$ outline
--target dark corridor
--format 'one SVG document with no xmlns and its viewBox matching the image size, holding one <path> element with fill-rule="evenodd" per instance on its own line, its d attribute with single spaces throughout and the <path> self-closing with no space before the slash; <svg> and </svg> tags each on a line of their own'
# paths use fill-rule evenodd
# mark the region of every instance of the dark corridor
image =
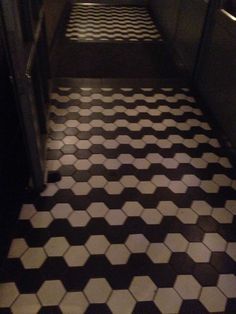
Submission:
<svg viewBox="0 0 236 314">
<path fill-rule="evenodd" d="M 154 0 L 67 1 L 26 1 L 28 5 L 15 1 L 2 0 L 1 7 L 2 39 L 1 51 L 3 70 L 1 96 L 1 125 L 4 147 L 1 160 L 1 181 L 4 188 L 4 208 L 1 212 L 1 253 L 3 257 L 0 267 L 0 313 L 27 314 L 83 314 L 175 314 L 236 313 L 236 220 L 235 121 L 236 117 L 235 72 L 236 21 L 234 1 Z M 12 36 L 13 25 L 18 33 Z M 15 19 L 11 24 L 13 11 Z"/>
</svg>

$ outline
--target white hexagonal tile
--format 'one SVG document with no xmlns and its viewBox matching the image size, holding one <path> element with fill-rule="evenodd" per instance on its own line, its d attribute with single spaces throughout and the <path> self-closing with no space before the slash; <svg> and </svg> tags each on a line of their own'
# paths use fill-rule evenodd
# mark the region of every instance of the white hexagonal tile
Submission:
<svg viewBox="0 0 236 314">
<path fill-rule="evenodd" d="M 129 314 L 133 313 L 133 310 L 135 306 L 135 302 L 136 303 L 134 299 L 128 290 L 113 290 L 113 291 L 107 303 L 108 306 L 112 312 L 114 314 L 126 313 Z"/>
<path fill-rule="evenodd" d="M 203 244 L 202 243 L 194 242 L 195 243 L 190 243 L 188 248 L 187 253 L 196 263 L 208 263 L 210 260 L 211 255 L 211 251 Z"/>
<path fill-rule="evenodd" d="M 233 274 L 221 274 L 219 277 L 218 283 L 218 287 L 224 294 L 225 295 L 229 298 L 236 298 L 236 276 Z"/>
<path fill-rule="evenodd" d="M 194 224 L 196 223 L 198 219 L 198 215 L 190 208 L 181 208 L 178 210 L 177 217 L 182 223 L 187 224 Z"/>
<path fill-rule="evenodd" d="M 121 194 L 124 188 L 119 182 L 108 182 L 105 187 L 105 191 L 106 190 L 108 194 L 112 195 L 116 195 Z"/>
<path fill-rule="evenodd" d="M 114 244 L 110 246 L 106 253 L 106 256 L 112 265 L 118 265 L 127 264 L 130 254 L 129 250 L 127 249 L 125 245 L 121 244 Z"/>
<path fill-rule="evenodd" d="M 68 217 L 73 211 L 72 206 L 71 208 L 70 204 L 62 203 L 58 203 L 52 208 L 51 213 L 52 214 L 54 218 L 59 219 L 64 219 Z"/>
<path fill-rule="evenodd" d="M 76 169 L 79 170 L 88 170 L 92 165 L 89 160 L 81 159 L 83 160 L 78 160 L 75 164 Z"/>
<path fill-rule="evenodd" d="M 65 136 L 63 139 L 64 144 L 69 145 L 74 145 L 76 142 L 77 144 L 78 138 L 75 136 Z"/>
<path fill-rule="evenodd" d="M 157 288 L 156 286 L 150 278 L 149 276 L 135 276 L 133 279 L 129 288 L 130 291 L 133 295 L 137 301 L 152 301 L 156 292 Z"/>
<path fill-rule="evenodd" d="M 142 181 L 137 185 L 137 189 L 143 194 L 153 194 L 155 191 L 156 190 L 156 186 L 152 183 L 149 181 Z"/>
<path fill-rule="evenodd" d="M 85 195 L 89 194 L 92 188 L 88 183 L 84 182 L 77 182 L 72 188 L 73 193 L 76 195 Z"/>
<path fill-rule="evenodd" d="M 33 217 L 36 213 L 37 211 L 34 206 L 35 205 L 29 204 L 24 204 L 21 209 L 19 217 L 20 220 L 28 220 Z"/>
<path fill-rule="evenodd" d="M 200 297 L 200 301 L 205 307 L 209 312 L 224 312 L 227 300 L 226 298 L 220 291 L 217 287 L 203 287 L 201 293 Z"/>
<path fill-rule="evenodd" d="M 153 262 L 158 264 L 167 263 L 169 262 L 172 252 L 170 251 L 168 247 L 167 247 L 162 243 L 151 243 L 147 251 L 147 254 L 152 261 Z"/>
<path fill-rule="evenodd" d="M 179 181 L 171 181 L 169 184 L 168 188 L 174 193 L 178 194 L 185 193 L 187 191 L 187 187 L 183 182 Z"/>
<path fill-rule="evenodd" d="M 219 156 L 215 155 L 217 154 L 211 153 L 204 153 L 202 156 L 203 159 L 209 163 L 217 163 L 219 159 Z"/>
<path fill-rule="evenodd" d="M 41 306 L 35 294 L 21 294 L 14 303 L 11 308 L 12 313 L 15 314 L 31 314 L 38 313 L 38 312 L 41 308 Z"/>
<path fill-rule="evenodd" d="M 34 228 L 46 228 L 50 225 L 53 220 L 53 219 L 52 215 L 48 212 L 44 211 L 46 212 L 38 212 L 30 219 L 31 223 Z"/>
<path fill-rule="evenodd" d="M 45 281 L 40 288 L 37 294 L 38 297 L 40 301 L 43 306 L 56 306 L 59 304 L 66 292 L 64 287 L 61 281 L 57 280 L 48 280 L 50 281 Z"/>
<path fill-rule="evenodd" d="M 20 258 L 24 252 L 28 249 L 28 246 L 26 242 L 23 238 L 17 238 L 12 240 L 10 248 L 8 254 L 8 258 Z"/>
<path fill-rule="evenodd" d="M 107 159 L 103 156 L 105 155 L 99 154 L 92 154 L 94 155 L 90 156 L 89 160 L 91 164 L 103 164 L 106 160 Z"/>
<path fill-rule="evenodd" d="M 151 135 L 145 135 L 144 137 L 143 135 L 142 141 L 143 139 L 144 143 L 151 144 L 155 144 L 157 140 L 157 138 L 155 136 Z"/>
<path fill-rule="evenodd" d="M 86 243 L 86 246 L 89 252 L 94 255 L 100 254 L 104 254 L 108 248 L 110 244 L 106 238 L 105 236 L 101 235 L 92 235 L 94 236 L 90 236 Z"/>
<path fill-rule="evenodd" d="M 179 313 L 182 304 L 182 300 L 175 290 L 172 288 L 160 288 L 158 290 L 155 298 L 154 301 L 159 310 L 164 314 L 175 313 Z"/>
<path fill-rule="evenodd" d="M 90 148 L 92 145 L 88 140 L 78 140 L 78 143 L 77 141 L 76 145 L 78 149 L 82 149 L 86 150 Z"/>
<path fill-rule="evenodd" d="M 183 183 L 187 186 L 190 187 L 195 187 L 199 186 L 201 181 L 200 180 L 197 176 L 193 175 L 184 175 L 182 178 Z"/>
<path fill-rule="evenodd" d="M 192 275 L 178 275 L 174 287 L 175 289 L 180 295 L 184 300 L 198 299 L 201 290 L 201 286 L 200 285 Z"/>
<path fill-rule="evenodd" d="M 107 281 L 103 278 L 97 278 L 93 279 L 90 279 L 86 286 L 84 290 L 84 292 L 90 303 L 94 303 L 97 304 L 102 303 L 106 303 L 107 300 L 110 294 L 112 289 L 111 288 Z"/>
<path fill-rule="evenodd" d="M 45 261 L 47 257 L 43 249 L 41 248 L 29 248 L 23 255 L 22 254 L 21 261 L 25 269 L 36 269 L 41 267 Z"/>
<path fill-rule="evenodd" d="M 59 188 L 57 184 L 53 183 L 47 183 L 47 185 L 43 192 L 40 193 L 41 196 L 54 196 L 58 190 Z"/>
<path fill-rule="evenodd" d="M 163 217 L 157 209 L 144 209 L 143 213 L 142 213 L 141 217 L 145 222 L 147 224 L 154 225 L 154 224 L 156 225 L 161 223 Z"/>
<path fill-rule="evenodd" d="M 209 138 L 203 134 L 198 134 L 194 136 L 194 140 L 198 142 L 199 143 L 207 143 L 209 140 Z"/>
<path fill-rule="evenodd" d="M 161 148 L 165 149 L 166 148 L 171 148 L 173 145 L 169 140 L 161 139 L 157 141 L 157 145 Z"/>
<path fill-rule="evenodd" d="M 59 189 L 69 189 L 73 186 L 75 182 L 73 178 L 68 176 L 65 176 L 64 178 L 63 176 L 59 182 L 58 181 L 56 185 L 57 185 Z"/>
<path fill-rule="evenodd" d="M 206 161 L 200 158 L 193 158 L 190 163 L 192 166 L 198 169 L 203 169 L 207 168 L 208 164 Z"/>
<path fill-rule="evenodd" d="M 213 176 L 213 181 L 219 186 L 231 186 L 232 181 L 233 180 L 228 177 L 228 176 L 221 174 L 217 174 Z"/>
<path fill-rule="evenodd" d="M 147 160 L 143 158 L 138 158 L 140 159 L 136 159 L 133 164 L 135 168 L 136 167 L 138 169 L 148 169 L 150 166 L 150 162 Z"/>
<path fill-rule="evenodd" d="M 163 159 L 163 157 L 157 153 L 149 153 L 146 157 L 146 158 L 150 163 L 155 164 L 161 163 Z"/>
<path fill-rule="evenodd" d="M 1 294 L 0 303 L 0 308 L 6 308 L 11 306 L 12 304 L 16 299 L 19 294 L 19 292 L 15 284 L 15 283 L 10 282 L 8 283 L 0 283 L 0 296 Z"/>
<path fill-rule="evenodd" d="M 90 216 L 84 211 L 75 211 L 69 216 L 68 220 L 70 224 L 74 227 L 83 227 L 87 225 L 90 220 Z"/>
<path fill-rule="evenodd" d="M 230 169 L 228 168 L 232 168 L 232 164 L 230 162 L 228 158 L 224 157 L 223 157 L 219 159 L 218 163 L 222 165 L 224 167 Z M 220 146 L 221 145 L 217 146 L 220 147 Z"/>
<path fill-rule="evenodd" d="M 134 148 L 141 149 L 145 147 L 146 145 L 147 144 L 143 141 L 141 140 L 137 140 L 133 139 L 132 140 L 129 145 L 133 147 Z"/>
<path fill-rule="evenodd" d="M 107 181 L 103 176 L 94 176 L 90 178 L 88 182 L 89 182 L 90 185 L 94 188 L 102 188 L 106 185 Z"/>
<path fill-rule="evenodd" d="M 116 141 L 120 144 L 129 144 L 131 142 L 131 138 L 129 136 L 125 135 L 119 135 L 116 139 Z"/>
<path fill-rule="evenodd" d="M 195 200 L 197 201 L 193 201 L 191 207 L 198 215 L 204 215 L 202 216 L 207 215 L 205 216 L 211 215 L 212 209 L 212 208 L 207 202 L 203 201 L 199 201 Z"/>
<path fill-rule="evenodd" d="M 126 175 L 128 176 L 123 176 L 120 181 L 120 182 L 124 187 L 128 188 L 132 188 L 136 187 L 139 181 L 135 176 L 131 175 Z"/>
<path fill-rule="evenodd" d="M 170 180 L 164 175 L 154 175 L 152 178 L 151 182 L 157 187 L 168 187 L 170 182 Z"/>
<path fill-rule="evenodd" d="M 55 171 L 59 169 L 61 167 L 61 163 L 57 160 L 47 160 L 46 162 L 46 166 L 47 170 L 51 171 Z"/>
<path fill-rule="evenodd" d="M 95 218 L 98 217 L 104 217 L 108 211 L 109 210 L 107 206 L 102 202 L 96 202 L 98 203 L 93 203 L 87 208 L 87 212 L 88 212 L 90 216 Z"/>
<path fill-rule="evenodd" d="M 126 241 L 126 245 L 130 251 L 130 252 L 135 253 L 142 253 L 146 252 L 147 249 L 149 244 L 148 240 L 141 234 L 132 234 L 131 236 L 130 234 Z"/>
<path fill-rule="evenodd" d="M 202 181 L 200 185 L 200 188 L 206 192 L 207 193 L 218 193 L 219 189 L 219 186 L 217 184 L 210 180 L 204 180 L 206 181 Z"/>
<path fill-rule="evenodd" d="M 105 140 L 103 136 L 97 135 L 95 135 L 93 136 L 88 140 L 93 144 L 98 145 L 104 144 L 103 143 Z"/>
<path fill-rule="evenodd" d="M 174 159 L 180 163 L 185 163 L 183 164 L 188 163 L 189 163 L 191 159 L 191 158 L 188 154 L 184 153 L 176 153 L 174 157 Z"/>
<path fill-rule="evenodd" d="M 160 212 L 163 216 L 175 216 L 177 212 L 178 208 L 172 201 L 160 201 L 157 207 Z"/>
<path fill-rule="evenodd" d="M 169 248 L 172 252 L 184 252 L 186 251 L 188 246 L 188 242 L 181 234 L 177 233 L 171 233 L 167 235 L 164 242 Z"/>
<path fill-rule="evenodd" d="M 63 256 L 66 251 L 69 247 L 69 245 L 67 241 L 64 237 L 53 237 L 51 238 L 50 238 L 44 247 L 45 250 L 48 256 Z"/>
<path fill-rule="evenodd" d="M 222 252 L 226 250 L 226 244 L 227 244 L 225 240 L 220 234 L 216 233 L 207 233 L 204 235 L 203 242 L 211 251 L 213 251 Z"/>
<path fill-rule="evenodd" d="M 176 169 L 179 165 L 179 164 L 175 159 L 169 158 L 165 158 L 162 163 L 163 166 L 168 169 Z"/>
<path fill-rule="evenodd" d="M 65 296 L 60 304 L 60 308 L 63 313 L 74 314 L 83 314 L 86 312 L 88 305 L 89 305 L 87 300 L 82 292 L 67 292 Z"/>
<path fill-rule="evenodd" d="M 144 209 L 142 205 L 138 202 L 132 201 L 128 201 L 130 202 L 125 202 L 125 203 L 122 208 L 122 209 L 125 213 L 128 216 L 133 217 L 137 216 L 137 217 L 141 215 L 141 214 Z"/>
<path fill-rule="evenodd" d="M 115 140 L 105 140 L 105 142 L 103 144 L 104 147 L 108 149 L 116 149 L 120 144 Z"/>
<path fill-rule="evenodd" d="M 76 161 L 77 160 L 75 156 L 73 155 L 69 155 L 69 154 L 67 155 L 63 155 L 60 159 L 61 164 L 64 165 L 73 165 Z"/>
<path fill-rule="evenodd" d="M 229 243 L 228 243 L 227 247 L 226 252 L 235 262 L 236 260 L 236 242 L 231 242 Z"/>
<path fill-rule="evenodd" d="M 119 160 L 121 164 L 133 164 L 134 160 L 134 157 L 132 155 L 128 154 L 121 154 L 120 156 L 119 154 L 118 160 Z"/>
<path fill-rule="evenodd" d="M 188 148 L 196 148 L 198 146 L 198 142 L 194 141 L 196 140 L 190 139 L 186 139 L 181 143 L 184 143 L 182 144 Z"/>
<path fill-rule="evenodd" d="M 119 161 L 120 160 L 114 159 L 107 159 L 104 164 L 105 167 L 110 170 L 116 170 L 120 168 L 121 164 Z"/>
<path fill-rule="evenodd" d="M 123 225 L 125 222 L 127 218 L 127 217 L 123 212 L 122 210 L 109 210 L 105 217 L 106 221 L 110 224 L 108 225 Z"/>
<path fill-rule="evenodd" d="M 227 209 L 234 215 L 236 215 L 236 200 L 228 200 L 225 205 L 226 209 Z"/>
<path fill-rule="evenodd" d="M 171 135 L 167 138 L 174 144 L 181 144 L 183 140 L 183 138 L 181 136 L 177 135 Z"/>
<path fill-rule="evenodd" d="M 87 132 L 91 130 L 92 126 L 91 128 L 90 124 L 86 123 L 80 123 L 78 126 L 78 130 L 83 132 Z"/>
<path fill-rule="evenodd" d="M 84 246 L 71 246 L 67 251 L 64 256 L 64 258 L 67 264 L 71 267 L 75 267 L 84 266 L 87 261 L 89 257 L 89 253 L 88 252 Z"/>
<path fill-rule="evenodd" d="M 212 217 L 217 221 L 220 223 L 226 224 L 228 223 L 232 223 L 234 217 L 233 214 L 226 209 L 224 208 L 214 208 L 212 212 Z"/>
</svg>

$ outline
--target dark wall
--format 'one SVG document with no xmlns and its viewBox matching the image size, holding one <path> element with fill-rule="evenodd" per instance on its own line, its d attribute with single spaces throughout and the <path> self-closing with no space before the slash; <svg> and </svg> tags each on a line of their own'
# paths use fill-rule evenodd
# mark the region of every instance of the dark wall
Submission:
<svg viewBox="0 0 236 314">
<path fill-rule="evenodd" d="M 171 45 L 179 59 L 182 61 L 187 71 L 191 74 L 193 71 L 200 42 L 208 6 L 208 1 L 202 0 L 151 0 L 150 5 L 153 13 L 165 36 Z"/>
<path fill-rule="evenodd" d="M 205 52 L 203 60 L 200 66 L 200 73 L 197 81 L 198 89 L 206 104 L 210 109 L 229 138 L 234 148 L 236 149 L 236 52 L 236 25 L 235 21 L 228 17 L 219 9 L 215 15 L 210 36 L 210 40 Z"/>
<path fill-rule="evenodd" d="M 45 12 L 46 18 L 46 22 L 48 41 L 50 47 L 52 42 L 52 41 L 57 27 L 64 8 L 67 2 L 71 2 L 70 1 L 64 0 L 44 0 Z"/>
<path fill-rule="evenodd" d="M 150 4 L 152 12 L 157 21 L 168 40 L 173 40 L 175 35 L 176 29 L 177 20 L 179 11 L 180 0 L 150 0 Z"/>
</svg>

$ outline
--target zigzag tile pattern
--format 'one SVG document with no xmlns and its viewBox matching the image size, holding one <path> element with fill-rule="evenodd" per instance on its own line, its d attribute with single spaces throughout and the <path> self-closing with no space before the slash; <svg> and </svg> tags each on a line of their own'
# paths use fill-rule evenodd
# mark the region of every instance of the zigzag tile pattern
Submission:
<svg viewBox="0 0 236 314">
<path fill-rule="evenodd" d="M 48 169 L 61 171 L 62 178 L 61 182 L 49 184 L 47 188 L 38 198 L 28 202 L 22 207 L 17 230 L 1 275 L 0 292 L 0 313 L 118 313 L 186 313 L 236 313 L 236 176 L 233 168 L 211 127 L 187 88 L 67 88 L 57 87 L 52 95 L 48 160 Z"/>
<path fill-rule="evenodd" d="M 74 4 L 67 27 L 66 33 L 66 37 L 75 41 L 100 41 L 104 42 L 109 41 L 150 41 L 160 41 L 161 37 L 146 8 L 145 7 L 113 6 L 101 6 L 97 5 L 93 6 L 86 6 L 78 4 Z"/>
</svg>

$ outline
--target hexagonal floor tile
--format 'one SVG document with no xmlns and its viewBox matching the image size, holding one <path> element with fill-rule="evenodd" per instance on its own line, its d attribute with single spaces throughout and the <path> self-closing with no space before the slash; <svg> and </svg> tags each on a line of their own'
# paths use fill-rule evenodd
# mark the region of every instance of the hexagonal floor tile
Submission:
<svg viewBox="0 0 236 314">
<path fill-rule="evenodd" d="M 138 186 L 137 184 L 137 189 L 143 194 L 153 194 L 155 192 L 156 188 L 156 186 L 152 183 L 149 181 L 141 181 L 143 182 L 139 182 Z"/>
<path fill-rule="evenodd" d="M 47 257 L 43 249 L 41 248 L 30 248 L 26 250 L 26 252 L 22 255 L 21 260 L 21 261 L 25 269 L 35 269 L 40 268 L 46 259 Z"/>
<path fill-rule="evenodd" d="M 52 215 L 48 212 L 37 212 L 30 220 L 33 227 L 36 228 L 46 228 L 50 225 L 53 220 L 53 219 Z"/>
<path fill-rule="evenodd" d="M 60 304 L 60 308 L 63 313 L 76 314 L 83 314 L 85 313 L 88 306 L 89 305 L 87 300 L 82 292 L 67 292 L 65 296 Z"/>
<path fill-rule="evenodd" d="M 140 216 L 144 209 L 142 205 L 138 202 L 132 201 L 128 201 L 130 202 L 125 202 L 125 203 L 122 208 L 122 209 L 126 215 L 131 217 Z"/>
<path fill-rule="evenodd" d="M 190 243 L 188 248 L 187 253 L 195 262 L 200 263 L 207 263 L 210 261 L 211 253 L 211 252 L 204 244 L 195 242 L 194 243 Z"/>
<path fill-rule="evenodd" d="M 175 216 L 177 212 L 178 208 L 172 201 L 160 201 L 157 207 L 160 212 L 163 216 Z"/>
<path fill-rule="evenodd" d="M 203 243 L 212 251 L 214 251 L 221 252 L 226 250 L 226 241 L 222 238 L 220 234 L 216 233 L 206 233 L 204 236 Z"/>
<path fill-rule="evenodd" d="M 188 246 L 188 241 L 181 235 L 183 234 L 173 233 L 167 235 L 164 242 L 169 249 L 173 252 L 184 252 L 186 251 Z"/>
<path fill-rule="evenodd" d="M 49 281 L 45 281 L 40 288 L 37 294 L 40 301 L 43 306 L 54 306 L 59 305 L 59 304 L 66 292 L 64 287 L 61 281 L 59 280 L 51 280 Z"/>
<path fill-rule="evenodd" d="M 172 288 L 160 288 L 158 290 L 155 298 L 154 301 L 156 305 L 161 312 L 162 313 L 168 314 L 169 313 L 179 313 L 182 302 L 182 300 L 175 290 Z"/>
<path fill-rule="evenodd" d="M 206 308 L 209 312 L 224 312 L 226 304 L 227 299 L 226 298 L 219 290 L 217 287 L 203 287 L 201 293 L 200 297 L 200 301 Z"/>
<path fill-rule="evenodd" d="M 152 225 L 156 225 L 160 224 L 163 218 L 163 217 L 157 209 L 144 209 L 144 211 L 142 213 L 141 218 L 146 222 L 144 223 Z"/>
<path fill-rule="evenodd" d="M 10 248 L 8 254 L 8 258 L 20 258 L 23 253 L 28 249 L 28 246 L 26 242 L 23 238 L 17 238 L 19 239 L 14 239 L 12 240 Z"/>
<path fill-rule="evenodd" d="M 68 266 L 69 265 L 71 267 L 77 267 L 85 265 L 89 257 L 89 253 L 88 252 L 84 246 L 71 246 L 67 251 L 64 256 L 64 258 Z"/>
<path fill-rule="evenodd" d="M 131 236 L 130 234 L 126 241 L 126 245 L 130 251 L 130 252 L 135 253 L 142 253 L 146 252 L 147 248 L 149 244 L 148 240 L 141 234 L 132 234 Z"/>
<path fill-rule="evenodd" d="M 129 314 L 133 313 L 133 310 L 136 302 L 135 301 L 133 297 L 128 290 L 113 290 L 113 291 L 107 303 L 108 306 L 112 312 L 114 314 L 126 313 Z"/>
<path fill-rule="evenodd" d="M 130 291 L 133 295 L 137 301 L 149 301 L 153 300 L 155 294 L 157 289 L 156 285 L 153 282 L 149 276 L 135 276 L 133 279 L 129 288 Z"/>
<path fill-rule="evenodd" d="M 207 202 L 203 201 L 199 201 L 201 200 L 197 201 L 193 201 L 191 207 L 198 215 L 207 215 L 205 216 L 211 215 L 212 209 L 212 208 Z"/>
<path fill-rule="evenodd" d="M 94 304 L 104 303 L 106 302 L 112 290 L 106 279 L 102 278 L 96 278 L 94 279 L 90 279 L 86 286 L 84 290 L 84 292 L 90 303 L 96 303 Z"/>
<path fill-rule="evenodd" d="M 72 206 L 71 208 L 70 204 L 64 203 L 58 203 L 52 208 L 51 212 L 54 218 L 59 219 L 64 219 L 68 217 L 73 211 Z"/>
<path fill-rule="evenodd" d="M 130 254 L 129 250 L 127 249 L 125 245 L 121 244 L 114 244 L 110 246 L 106 253 L 106 256 L 112 265 L 118 265 L 127 264 Z"/>
<path fill-rule="evenodd" d="M 152 183 L 157 187 L 168 187 L 170 182 L 170 180 L 164 175 L 154 175 L 151 180 Z"/>
<path fill-rule="evenodd" d="M 177 217 L 182 223 L 187 224 L 196 224 L 196 223 L 198 219 L 198 215 L 190 208 L 181 208 L 178 210 Z"/>
<path fill-rule="evenodd" d="M 14 303 L 11 308 L 13 314 L 29 314 L 38 313 L 38 312 L 41 308 L 41 306 L 35 294 L 21 294 Z"/>
<path fill-rule="evenodd" d="M 147 254 L 154 264 L 155 263 L 160 264 L 164 263 L 168 263 L 170 259 L 172 252 L 168 249 L 170 248 L 166 247 L 163 243 L 151 243 L 147 251 Z"/>
<path fill-rule="evenodd" d="M 6 283 L 0 283 L 0 296 L 1 294 L 0 303 L 0 308 L 6 308 L 11 306 L 13 302 L 14 302 L 19 294 L 19 292 L 15 284 L 16 283 L 10 282 Z"/>
<path fill-rule="evenodd" d="M 174 287 L 177 292 L 178 292 L 183 299 L 188 300 L 194 299 L 198 299 L 201 290 L 201 286 L 200 285 L 192 275 L 178 275 Z"/>
<path fill-rule="evenodd" d="M 104 217 L 109 210 L 107 206 L 102 202 L 98 202 L 96 203 L 92 203 L 87 209 L 87 211 L 91 217 L 96 218 L 100 217 Z"/>
<path fill-rule="evenodd" d="M 104 254 L 109 246 L 110 244 L 106 238 L 105 236 L 101 235 L 93 235 L 92 237 L 91 235 L 86 243 L 86 246 L 89 252 L 94 255 L 99 254 Z"/>
<path fill-rule="evenodd" d="M 123 225 L 125 222 L 127 218 L 127 217 L 123 212 L 122 210 L 109 210 L 105 217 L 106 221 L 110 224 L 108 225 Z"/>
<path fill-rule="evenodd" d="M 223 274 L 219 276 L 218 284 L 218 288 L 222 291 L 227 298 L 236 298 L 236 276 L 233 274 Z"/>
<path fill-rule="evenodd" d="M 59 256 L 63 256 L 66 251 L 69 247 L 69 245 L 65 237 L 53 237 L 51 238 L 50 238 L 44 247 L 45 250 L 48 256 L 55 256 L 53 257 Z"/>
<path fill-rule="evenodd" d="M 70 224 L 74 227 L 83 227 L 87 225 L 91 218 L 90 217 L 87 213 L 88 212 L 82 211 L 75 211 L 69 216 L 68 220 Z"/>
</svg>

